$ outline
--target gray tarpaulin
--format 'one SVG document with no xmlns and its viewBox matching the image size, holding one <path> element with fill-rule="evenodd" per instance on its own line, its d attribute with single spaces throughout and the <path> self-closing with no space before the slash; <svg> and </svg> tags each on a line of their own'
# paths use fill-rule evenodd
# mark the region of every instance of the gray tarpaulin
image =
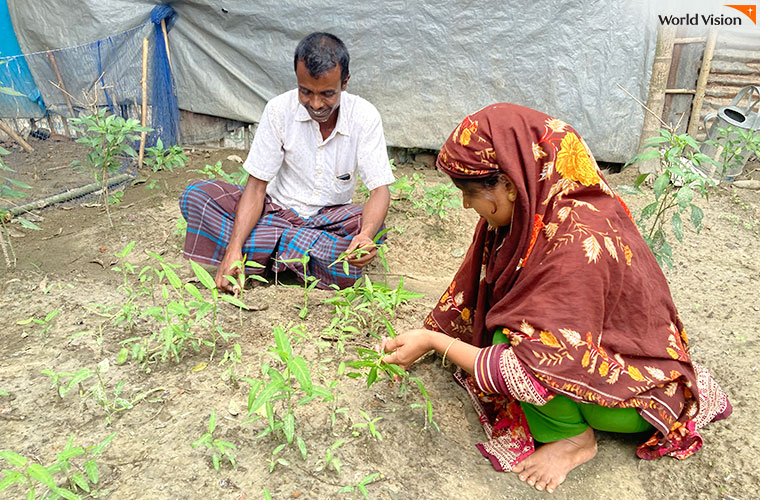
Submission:
<svg viewBox="0 0 760 500">
<path fill-rule="evenodd" d="M 370 100 L 380 111 L 389 145 L 438 149 L 454 126 L 467 114 L 493 102 L 508 101 L 538 109 L 571 123 L 585 138 L 600 161 L 624 161 L 635 152 L 643 120 L 643 109 L 616 86 L 618 82 L 641 100 L 646 100 L 655 39 L 652 21 L 632 2 L 592 1 L 380 1 L 376 2 L 339 0 L 331 2 L 273 0 L 245 1 L 196 0 L 170 3 L 179 16 L 169 38 L 180 109 L 256 123 L 268 99 L 295 86 L 292 55 L 298 40 L 312 31 L 330 31 L 343 39 L 352 55 L 349 91 Z M 148 0 L 9 0 L 9 10 L 24 53 L 77 45 L 118 33 L 145 22 L 156 2 Z"/>
</svg>

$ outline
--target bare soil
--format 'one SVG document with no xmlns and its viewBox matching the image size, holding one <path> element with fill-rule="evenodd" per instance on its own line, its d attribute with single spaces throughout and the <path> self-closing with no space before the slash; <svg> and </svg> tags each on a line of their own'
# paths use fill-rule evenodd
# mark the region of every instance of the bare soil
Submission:
<svg viewBox="0 0 760 500">
<path fill-rule="evenodd" d="M 131 240 L 137 243 L 128 260 L 138 268 L 153 262 L 145 251 L 157 252 L 170 262 L 186 264 L 179 274 L 186 280 L 194 276 L 181 254 L 182 235 L 176 233 L 179 194 L 202 166 L 221 160 L 229 172 L 239 165 L 226 157 L 239 151 L 192 152 L 190 167 L 173 172 L 141 173 L 149 182 L 128 187 L 121 205 L 112 209 L 113 229 L 95 199 L 83 199 L 36 212 L 32 217 L 43 231 L 31 231 L 12 224 L 12 242 L 19 260 L 15 271 L 0 270 L 0 323 L 6 325 L 0 343 L 0 390 L 9 394 L 0 398 L 0 450 L 12 450 L 44 465 L 52 464 L 72 433 L 76 443 L 89 447 L 114 432 L 118 434 L 98 460 L 101 476 L 94 498 L 229 499 L 263 498 L 263 487 L 275 498 L 362 498 L 361 493 L 336 493 L 342 486 L 355 484 L 370 473 L 382 474 L 366 488 L 371 499 L 446 498 L 531 499 L 546 496 L 523 485 L 514 474 L 496 472 L 473 446 L 485 437 L 467 398 L 435 355 L 423 359 L 413 370 L 429 390 L 439 431 L 425 426 L 422 411 L 409 405 L 421 400 L 414 392 L 398 398 L 398 387 L 385 381 L 367 387 L 361 380 L 341 378 L 339 406 L 349 408 L 330 426 L 330 403 L 312 402 L 296 410 L 296 427 L 310 452 L 304 461 L 294 446 L 279 453 L 290 465 L 277 464 L 270 474 L 270 455 L 279 442 L 271 435 L 256 439 L 263 422 L 245 423 L 248 385 L 241 377 L 261 378 L 260 363 L 274 363 L 267 349 L 274 346 L 272 331 L 276 325 L 301 324 L 306 332 L 293 349 L 312 363 L 312 369 L 334 379 L 338 361 L 356 359 L 350 344 L 341 355 L 334 343 L 323 340 L 320 332 L 330 323 L 332 307 L 321 302 L 333 293 L 314 289 L 309 296 L 309 313 L 302 322 L 297 316 L 304 292 L 280 285 L 265 285 L 246 291 L 245 301 L 262 310 L 239 313 L 235 307 L 221 306 L 221 322 L 243 349 L 239 384 L 222 376 L 225 367 L 218 364 L 232 345 L 220 341 L 213 361 L 209 362 L 210 348 L 188 349 L 181 361 L 149 364 L 149 373 L 139 363 L 116 364 L 121 341 L 132 335 L 97 314 L 95 304 L 118 305 L 124 302 L 115 255 Z M 674 267 L 665 273 L 691 339 L 694 359 L 709 367 L 730 397 L 736 411 L 728 420 L 709 425 L 704 431 L 705 448 L 684 462 L 666 458 L 650 462 L 638 460 L 633 453 L 641 437 L 598 433 L 599 454 L 573 472 L 553 496 L 559 499 L 760 499 L 760 438 L 755 417 L 760 406 L 758 323 L 760 319 L 760 193 L 724 185 L 698 204 L 705 210 L 705 227 L 699 234 L 687 228 L 684 244 L 674 244 Z M 443 220 L 415 212 L 407 201 L 392 206 L 386 224 L 399 229 L 388 237 L 390 275 L 377 266 L 371 269 L 372 280 L 394 283 L 403 275 L 405 287 L 425 296 L 397 309 L 396 330 L 418 326 L 450 281 L 471 238 L 477 215 L 458 208 Z M 106 422 L 104 411 L 91 400 L 82 401 L 76 389 L 60 399 L 43 368 L 65 373 L 94 367 L 106 358 L 111 366 L 103 381 L 110 389 L 123 380 L 125 396 L 155 389 L 151 396 Z M 75 149 L 35 140 L 36 154 L 15 151 L 4 160 L 35 186 L 35 197 L 55 192 L 72 180 L 70 169 L 51 170 L 70 161 Z M 211 409 L 219 416 L 215 436 L 236 444 L 237 469 L 224 462 L 219 473 L 213 469 L 209 452 L 189 446 L 205 432 Z M 327 449 L 340 438 L 347 441 L 335 451 L 342 465 L 340 473 L 320 468 Z M 354 437 L 351 425 L 364 422 L 360 409 L 375 419 L 383 440 L 372 439 L 364 429 Z M 16 323 L 30 317 L 40 318 L 59 308 L 44 336 L 42 325 Z M 612 185 L 630 184 L 637 174 L 631 169 L 607 176 Z M 645 196 L 623 196 L 634 212 L 646 204 Z M 22 498 L 25 492 L 15 486 L 0 493 L 0 498 Z M 747 166 L 747 177 L 760 178 L 757 163 Z M 445 181 L 438 173 L 425 171 L 429 183 Z M 396 175 L 410 174 L 421 167 L 402 165 Z M 136 333 L 147 336 L 147 321 L 137 322 Z"/>
</svg>

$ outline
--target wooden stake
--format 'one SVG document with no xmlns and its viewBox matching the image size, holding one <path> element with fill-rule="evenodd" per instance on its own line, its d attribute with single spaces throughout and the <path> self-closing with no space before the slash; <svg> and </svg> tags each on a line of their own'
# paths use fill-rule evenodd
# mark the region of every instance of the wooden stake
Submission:
<svg viewBox="0 0 760 500">
<path fill-rule="evenodd" d="M 145 128 L 147 121 L 147 69 L 148 47 L 148 39 L 144 37 L 143 42 L 142 67 L 142 78 L 141 82 L 142 90 L 142 100 L 141 125 Z M 146 132 L 142 132 L 140 141 L 138 161 L 138 168 L 142 168 L 143 162 L 146 138 L 147 134 Z"/>
<path fill-rule="evenodd" d="M 655 135 L 657 130 L 662 122 L 661 118 L 664 106 L 666 84 L 670 72 L 673 52 L 673 43 L 675 36 L 676 27 L 660 27 L 658 31 L 655 55 L 650 79 L 649 90 L 646 106 L 652 112 L 645 114 L 639 145 L 639 151 L 642 150 L 645 140 Z M 659 168 L 659 162 L 656 158 L 639 163 L 639 172 L 644 173 L 655 173 Z"/>
<path fill-rule="evenodd" d="M 11 139 L 19 144 L 22 148 L 28 152 L 32 152 L 35 150 L 22 138 L 8 125 L 4 121 L 0 119 L 0 129 L 8 135 Z"/>
<path fill-rule="evenodd" d="M 707 39 L 697 82 L 695 97 L 693 101 L 687 132 L 691 136 L 695 135 L 701 123 L 700 117 L 704 99 L 706 86 L 710 71 L 712 59 L 714 55 L 717 38 L 717 31 L 713 29 L 709 33 Z"/>
<path fill-rule="evenodd" d="M 51 63 L 53 69 L 57 77 L 60 88 L 64 96 L 68 109 L 72 118 L 76 117 L 70 100 L 69 95 L 66 89 L 55 58 L 52 52 L 48 52 L 48 57 Z M 63 124 L 65 131 L 66 137 L 71 137 L 71 133 L 65 116 L 61 115 L 63 120 Z"/>
<path fill-rule="evenodd" d="M 161 26 L 163 34 L 167 56 L 168 61 L 170 66 L 170 69 L 172 69 L 172 66 L 170 53 L 168 39 L 168 35 L 166 27 L 165 19 L 161 19 Z"/>
</svg>

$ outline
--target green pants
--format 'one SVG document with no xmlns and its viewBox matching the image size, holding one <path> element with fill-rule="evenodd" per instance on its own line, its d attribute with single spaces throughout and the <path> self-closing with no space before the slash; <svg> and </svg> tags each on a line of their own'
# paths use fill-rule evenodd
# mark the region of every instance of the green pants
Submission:
<svg viewBox="0 0 760 500">
<path fill-rule="evenodd" d="M 637 410 L 633 408 L 612 408 L 586 403 L 577 403 L 564 396 L 557 394 L 547 404 L 540 406 L 520 402 L 532 435 L 536 441 L 547 443 L 579 435 L 589 427 L 597 430 L 621 433 L 636 433 L 652 430 L 653 426 L 640 416 Z M 498 329 L 493 335 L 493 344 L 504 343 L 508 338 Z"/>
</svg>

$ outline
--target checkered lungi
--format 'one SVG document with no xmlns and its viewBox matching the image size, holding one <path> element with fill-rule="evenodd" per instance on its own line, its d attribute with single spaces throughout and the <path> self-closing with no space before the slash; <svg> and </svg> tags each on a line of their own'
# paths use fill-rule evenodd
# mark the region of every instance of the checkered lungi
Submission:
<svg viewBox="0 0 760 500">
<path fill-rule="evenodd" d="M 294 210 L 280 207 L 267 195 L 260 219 L 243 245 L 242 253 L 250 261 L 255 261 L 279 273 L 290 268 L 304 281 L 304 269 L 300 262 L 283 262 L 284 260 L 299 259 L 308 251 L 309 259 L 306 272 L 319 280 L 317 287 L 327 290 L 332 283 L 342 288 L 350 286 L 362 275 L 362 268 L 349 265 L 349 275 L 344 274 L 342 263 L 329 267 L 348 247 L 353 237 L 360 232 L 362 223 L 362 206 L 351 204 L 326 207 L 308 219 L 301 218 Z M 201 263 L 218 265 L 223 257 L 232 232 L 237 204 L 244 187 L 215 180 L 198 182 L 188 186 L 180 198 L 181 213 L 188 223 L 184 252 L 185 258 Z M 264 269 L 247 269 L 247 273 L 264 273 Z"/>
</svg>

